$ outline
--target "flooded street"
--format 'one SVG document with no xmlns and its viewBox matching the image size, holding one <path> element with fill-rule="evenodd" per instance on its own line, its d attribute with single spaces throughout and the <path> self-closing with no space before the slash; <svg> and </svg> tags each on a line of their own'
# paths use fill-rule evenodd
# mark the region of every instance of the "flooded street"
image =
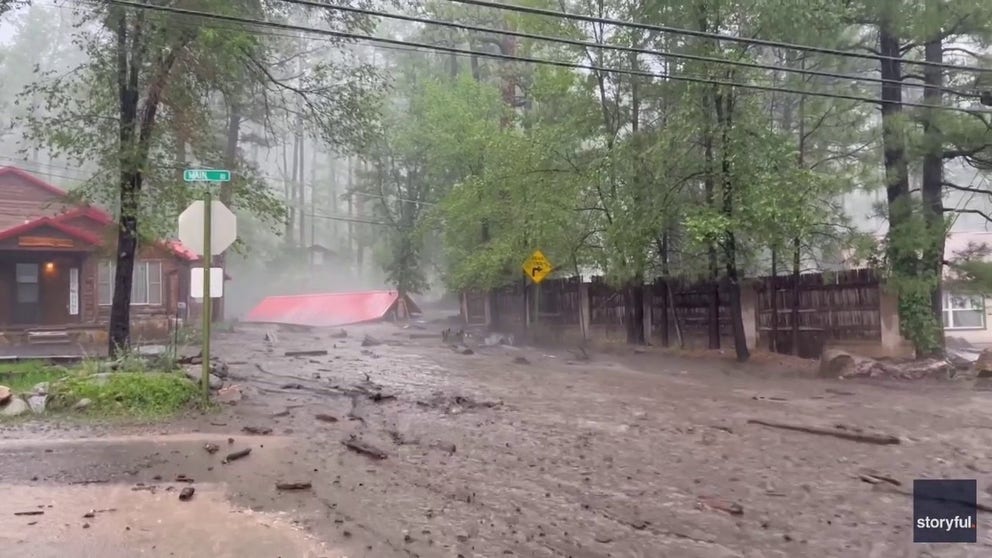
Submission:
<svg viewBox="0 0 992 558">
<path fill-rule="evenodd" d="M 985 489 L 992 483 L 992 397 L 962 383 L 873 385 L 805 379 L 786 363 L 737 365 L 727 362 L 655 354 L 594 355 L 579 363 L 572 354 L 498 346 L 455 352 L 433 331 L 377 325 L 347 328 L 346 339 L 332 332 L 275 330 L 244 326 L 216 337 L 215 347 L 244 398 L 214 414 L 153 428 L 59 428 L 29 424 L 8 428 L 0 445 L 0 488 L 4 493 L 0 523 L 2 556 L 240 556 L 602 557 L 987 556 L 992 550 L 991 523 L 980 514 L 978 545 L 913 545 L 911 484 L 914 478 L 978 478 L 980 502 L 992 502 Z M 836 424 L 899 436 L 900 444 L 874 444 L 770 427 L 751 420 L 832 427 Z M 224 465 L 226 454 L 248 448 L 250 455 Z M 179 502 L 178 493 L 188 485 L 197 489 L 190 502 Z M 283 490 L 277 483 L 308 483 L 311 489 Z M 287 351 L 324 351 L 328 353 L 285 357 Z M 42 515 L 13 515 L 38 510 Z"/>
</svg>

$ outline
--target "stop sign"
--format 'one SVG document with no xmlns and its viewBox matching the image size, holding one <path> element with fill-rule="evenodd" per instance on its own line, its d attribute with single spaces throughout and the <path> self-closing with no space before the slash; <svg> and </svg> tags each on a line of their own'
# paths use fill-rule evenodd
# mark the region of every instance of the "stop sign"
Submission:
<svg viewBox="0 0 992 558">
<path fill-rule="evenodd" d="M 204 255 L 204 220 L 206 207 L 204 201 L 198 200 L 190 204 L 180 215 L 178 221 L 178 237 L 183 244 L 198 255 Z M 229 248 L 237 238 L 237 220 L 235 214 L 220 201 L 213 200 L 211 204 L 211 238 L 210 249 L 212 255 L 217 255 Z"/>
</svg>

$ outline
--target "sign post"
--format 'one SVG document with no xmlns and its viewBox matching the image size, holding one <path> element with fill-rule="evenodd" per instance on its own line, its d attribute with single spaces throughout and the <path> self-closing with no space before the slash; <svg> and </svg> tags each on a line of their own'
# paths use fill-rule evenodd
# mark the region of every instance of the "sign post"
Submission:
<svg viewBox="0 0 992 558">
<path fill-rule="evenodd" d="M 547 276 L 551 274 L 554 268 L 551 263 L 540 250 L 537 250 L 524 262 L 522 267 L 525 275 L 530 278 L 535 285 L 535 300 L 534 323 L 538 323 L 539 319 L 540 303 L 540 285 Z"/>
<path fill-rule="evenodd" d="M 225 251 L 236 239 L 236 218 L 221 202 L 213 201 L 209 183 L 205 192 L 205 201 L 194 202 L 179 216 L 179 238 L 187 247 L 201 255 L 203 260 L 203 288 L 204 292 L 202 314 L 202 366 L 201 385 L 205 400 L 209 400 L 210 350 L 210 337 L 212 308 L 211 287 L 211 266 L 213 254 Z M 188 169 L 184 171 L 184 181 L 189 182 L 201 182 L 214 183 L 231 181 L 231 172 L 226 170 L 210 170 Z M 213 210 L 223 208 L 220 215 L 221 219 L 215 226 Z M 214 227 L 219 227 L 218 234 L 214 235 Z"/>
<path fill-rule="evenodd" d="M 209 400 L 210 350 L 210 331 L 212 320 L 213 299 L 205 295 L 202 306 L 202 364 L 201 387 L 203 391 L 205 401 Z M 203 264 L 204 268 L 203 281 L 205 294 L 209 295 L 211 286 L 210 284 L 211 276 L 209 269 L 212 265 L 211 237 L 212 233 L 212 204 L 211 193 L 208 186 L 205 196 L 203 226 Z"/>
</svg>

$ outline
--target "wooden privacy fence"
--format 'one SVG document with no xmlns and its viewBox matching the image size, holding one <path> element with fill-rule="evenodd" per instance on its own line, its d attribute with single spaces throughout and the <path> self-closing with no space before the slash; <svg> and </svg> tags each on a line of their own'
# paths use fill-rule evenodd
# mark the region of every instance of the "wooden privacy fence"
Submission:
<svg viewBox="0 0 992 558">
<path fill-rule="evenodd" d="M 880 283 L 876 273 L 868 268 L 838 272 L 802 274 L 796 283 L 793 275 L 761 278 L 758 301 L 758 331 L 767 342 L 766 347 L 781 353 L 791 354 L 793 350 L 793 317 L 798 316 L 798 355 L 807 358 L 818 358 L 826 344 L 833 342 L 872 342 L 881 340 Z M 794 297 L 798 297 L 798 308 L 794 312 Z"/>
<path fill-rule="evenodd" d="M 880 291 L 878 276 L 871 270 L 862 269 L 841 272 L 802 274 L 796 286 L 792 276 L 765 277 L 742 283 L 742 310 L 745 316 L 753 316 L 757 340 L 761 348 L 792 354 L 793 297 L 798 293 L 799 355 L 808 358 L 818 357 L 827 343 L 877 341 L 881 340 Z M 730 297 L 725 286 L 709 281 L 690 281 L 682 279 L 659 280 L 644 287 L 647 334 L 663 344 L 666 339 L 672 346 L 678 342 L 676 331 L 680 331 L 687 346 L 706 346 L 715 310 L 722 346 L 729 346 L 731 337 Z M 576 278 L 546 280 L 540 286 L 538 322 L 544 327 L 579 328 L 585 311 L 590 329 L 610 334 L 624 330 L 625 303 L 622 291 L 610 286 L 602 278 L 596 277 L 584 285 Z M 494 291 L 488 303 L 484 293 L 464 293 L 463 307 L 468 323 L 485 322 L 487 303 L 492 327 L 507 332 L 523 332 L 534 321 L 533 310 L 535 290 L 532 286 L 526 294 L 522 282 Z"/>
</svg>

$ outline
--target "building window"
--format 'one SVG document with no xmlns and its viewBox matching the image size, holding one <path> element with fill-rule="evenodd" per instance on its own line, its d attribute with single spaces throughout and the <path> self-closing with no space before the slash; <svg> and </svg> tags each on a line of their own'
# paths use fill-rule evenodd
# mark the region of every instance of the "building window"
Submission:
<svg viewBox="0 0 992 558">
<path fill-rule="evenodd" d="M 966 294 L 944 293 L 943 308 L 943 324 L 945 329 L 986 329 L 984 296 L 980 295 Z"/>
<path fill-rule="evenodd" d="M 134 266 L 131 301 L 132 305 L 162 305 L 162 266 L 160 261 L 137 261 Z M 111 305 L 113 297 L 115 266 L 112 262 L 104 261 L 99 263 L 98 280 L 98 297 L 100 305 Z"/>
</svg>

